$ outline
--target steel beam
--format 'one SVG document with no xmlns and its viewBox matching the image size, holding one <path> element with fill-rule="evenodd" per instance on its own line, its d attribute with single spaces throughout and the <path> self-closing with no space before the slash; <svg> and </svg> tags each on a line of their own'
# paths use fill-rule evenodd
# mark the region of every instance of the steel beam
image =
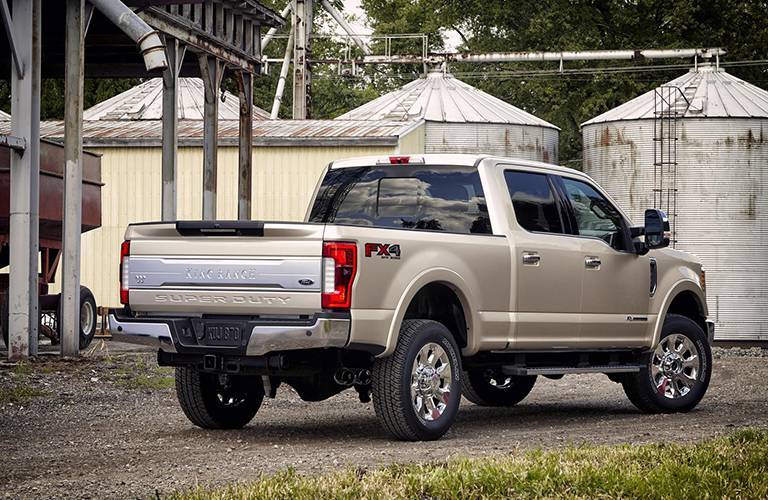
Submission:
<svg viewBox="0 0 768 500">
<path fill-rule="evenodd" d="M 27 147 L 24 151 L 15 150 L 11 152 L 10 165 L 10 222 L 9 331 L 8 359 L 15 360 L 36 354 L 38 319 L 38 242 L 37 235 L 39 220 L 39 116 L 40 84 L 40 19 L 41 13 L 40 0 L 13 0 L 13 18 L 9 24 L 16 42 L 20 66 L 28 71 L 20 72 L 16 64 L 11 67 L 11 136 L 26 139 Z M 37 71 L 29 70 L 37 65 Z"/>
<path fill-rule="evenodd" d="M 198 54 L 201 74 L 204 85 L 204 120 L 203 143 L 204 154 L 203 165 L 202 220 L 216 220 L 217 186 L 217 158 L 218 136 L 218 97 L 223 71 L 222 63 L 215 57 L 205 54 Z"/>
<path fill-rule="evenodd" d="M 185 46 L 175 39 L 166 36 L 165 43 L 168 67 L 163 73 L 162 141 L 162 186 L 161 219 L 165 221 L 174 221 L 177 217 L 177 161 L 178 139 L 177 131 L 178 127 L 178 80 L 185 53 Z"/>
<path fill-rule="evenodd" d="M 79 355 L 80 313 L 80 260 L 82 205 L 82 130 L 84 55 L 84 0 L 66 0 L 65 71 L 64 147 L 65 151 L 64 204 L 62 262 L 62 272 L 61 315 L 59 322 L 61 332 L 61 353 L 65 356 L 75 356 Z"/>
<path fill-rule="evenodd" d="M 313 0 L 293 0 L 292 19 L 292 24 L 294 32 L 294 54 L 293 59 L 294 63 L 293 92 L 293 119 L 308 119 L 311 115 L 311 72 L 309 61 L 311 54 L 311 33 L 313 22 Z"/>
<path fill-rule="evenodd" d="M 236 73 L 239 93 L 239 164 L 238 187 L 238 219 L 247 220 L 251 218 L 252 194 L 253 138 L 253 75 L 243 71 Z"/>
</svg>

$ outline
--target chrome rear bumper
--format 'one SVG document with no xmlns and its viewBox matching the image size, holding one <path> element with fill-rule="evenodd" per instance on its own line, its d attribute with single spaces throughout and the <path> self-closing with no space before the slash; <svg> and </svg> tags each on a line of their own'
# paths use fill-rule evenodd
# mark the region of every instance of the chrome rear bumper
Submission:
<svg viewBox="0 0 768 500">
<path fill-rule="evenodd" d="M 252 327 L 246 349 L 244 354 L 248 356 L 260 356 L 270 352 L 331 347 L 344 347 L 348 341 L 351 321 L 347 318 L 334 318 L 316 317 L 313 324 L 305 325 L 286 324 L 282 325 L 258 325 Z M 180 342 L 171 330 L 174 319 L 157 320 L 152 318 L 120 318 L 114 314 L 109 314 L 109 325 L 111 334 L 115 340 L 129 343 L 152 346 L 173 353 L 182 352 L 185 348 L 202 349 L 209 348 L 221 352 L 222 347 L 211 347 L 203 345 L 186 345 Z"/>
</svg>

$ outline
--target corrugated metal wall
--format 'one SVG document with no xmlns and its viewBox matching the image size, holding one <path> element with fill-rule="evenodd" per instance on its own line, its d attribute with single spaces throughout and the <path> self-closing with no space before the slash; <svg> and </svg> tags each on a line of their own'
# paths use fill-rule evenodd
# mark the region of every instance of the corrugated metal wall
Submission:
<svg viewBox="0 0 768 500">
<path fill-rule="evenodd" d="M 454 153 L 487 154 L 552 163 L 558 163 L 558 152 L 559 130 L 541 127 L 503 124 L 425 122 L 425 153 Z"/>
<path fill-rule="evenodd" d="M 102 227 L 82 236 L 81 282 L 93 291 L 98 305 L 115 306 L 119 304 L 117 267 L 119 259 L 119 249 L 127 224 L 135 222 L 159 220 L 161 212 L 161 148 L 94 148 L 89 146 L 88 150 L 103 155 L 101 164 L 102 180 L 105 184 L 102 190 Z M 254 148 L 253 218 L 263 220 L 303 220 L 308 203 L 320 175 L 331 160 L 357 156 L 392 154 L 395 147 L 293 147 L 264 147 Z M 202 168 L 202 148 L 180 148 L 178 155 L 178 218 L 183 219 L 199 219 L 201 215 Z M 217 216 L 221 219 L 236 219 L 237 171 L 238 155 L 236 147 L 220 147 L 219 151 Z M 59 292 L 59 276 L 51 289 L 52 293 Z"/>
<path fill-rule="evenodd" d="M 716 339 L 751 339 L 768 340 L 768 322 L 764 313 L 768 308 L 768 119 L 690 119 L 678 120 L 677 186 L 678 190 L 676 228 L 679 249 L 695 254 L 701 259 L 707 271 L 708 298 L 710 314 L 717 322 Z M 626 209 L 637 224 L 642 223 L 644 209 L 653 207 L 653 120 L 634 120 L 587 125 L 583 128 L 584 170 L 598 182 Z"/>
<path fill-rule="evenodd" d="M 425 122 L 421 121 L 404 135 L 399 138 L 398 153 L 425 153 Z"/>
</svg>

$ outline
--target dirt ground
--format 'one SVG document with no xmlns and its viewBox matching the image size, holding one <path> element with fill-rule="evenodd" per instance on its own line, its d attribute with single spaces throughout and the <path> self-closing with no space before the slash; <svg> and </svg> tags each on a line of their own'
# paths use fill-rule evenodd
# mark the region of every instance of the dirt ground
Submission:
<svg viewBox="0 0 768 500">
<path fill-rule="evenodd" d="M 359 403 L 352 390 L 321 403 L 304 403 L 286 386 L 281 387 L 275 400 L 267 400 L 253 422 L 243 430 L 211 432 L 192 427 L 178 407 L 168 370 L 156 369 L 152 355 L 129 353 L 114 343 L 75 362 L 60 362 L 53 355 L 23 366 L 0 365 L 0 387 L 6 396 L 0 402 L 0 497 L 13 498 L 33 497 L 64 498 L 152 497 L 181 488 L 257 478 L 260 474 L 290 467 L 307 474 L 351 466 L 373 467 L 394 462 L 442 461 L 451 457 L 504 455 L 531 448 L 552 448 L 578 443 L 600 444 L 693 441 L 747 426 L 768 427 L 768 351 L 717 351 L 710 391 L 697 409 L 687 415 L 642 415 L 626 400 L 620 386 L 599 375 L 578 375 L 556 380 L 540 379 L 530 396 L 517 407 L 508 409 L 482 408 L 463 402 L 457 423 L 441 441 L 433 443 L 404 443 L 391 440 L 377 422 L 372 405 Z"/>
</svg>

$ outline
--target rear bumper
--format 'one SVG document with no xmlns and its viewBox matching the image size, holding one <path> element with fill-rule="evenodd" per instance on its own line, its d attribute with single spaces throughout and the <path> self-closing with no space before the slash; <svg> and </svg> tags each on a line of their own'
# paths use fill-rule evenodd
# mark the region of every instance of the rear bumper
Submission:
<svg viewBox="0 0 768 500">
<path fill-rule="evenodd" d="M 214 353 L 259 356 L 272 352 L 347 346 L 351 321 L 349 317 L 333 314 L 319 314 L 307 321 L 264 323 L 248 320 L 226 319 L 241 327 L 244 334 L 241 344 L 237 346 L 218 346 L 206 345 L 204 336 L 198 335 L 206 319 L 180 318 L 161 318 L 157 317 L 135 318 L 112 311 L 109 315 L 110 332 L 115 340 L 136 344 L 153 346 L 170 353 L 182 353 L 199 354 Z"/>
</svg>

